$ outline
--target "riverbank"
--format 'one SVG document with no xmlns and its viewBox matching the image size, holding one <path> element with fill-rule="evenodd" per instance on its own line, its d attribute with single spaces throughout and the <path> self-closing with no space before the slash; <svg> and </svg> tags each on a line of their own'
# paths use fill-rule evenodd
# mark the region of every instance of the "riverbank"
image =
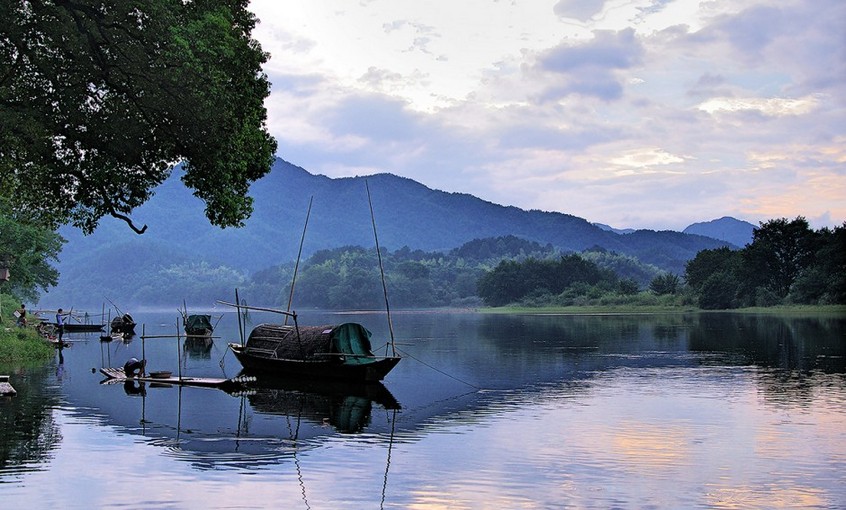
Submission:
<svg viewBox="0 0 846 510">
<path fill-rule="evenodd" d="M 20 328 L 15 326 L 10 327 L 4 323 L 0 328 L 0 364 L 39 362 L 46 361 L 54 357 L 54 348 L 50 345 L 31 327 Z"/>
<path fill-rule="evenodd" d="M 692 306 L 654 305 L 639 306 L 635 305 L 589 305 L 587 306 L 574 306 L 558 307 L 554 306 L 536 307 L 524 307 L 514 306 L 483 308 L 478 309 L 479 313 L 502 314 L 523 314 L 544 315 L 548 314 L 567 315 L 599 315 L 606 314 L 610 315 L 643 314 L 672 314 L 695 313 L 731 313 L 799 316 L 804 315 L 830 315 L 836 317 L 846 317 L 846 305 L 782 305 L 770 307 L 757 307 L 722 310 L 705 310 Z"/>
</svg>

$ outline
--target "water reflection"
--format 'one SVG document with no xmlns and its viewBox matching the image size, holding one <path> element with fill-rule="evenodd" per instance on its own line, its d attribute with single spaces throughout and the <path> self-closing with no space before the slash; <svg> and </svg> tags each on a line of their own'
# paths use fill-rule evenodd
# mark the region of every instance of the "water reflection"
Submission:
<svg viewBox="0 0 846 510">
<path fill-rule="evenodd" d="M 639 507 L 651 504 L 668 507 L 728 507 L 768 501 L 827 503 L 843 500 L 842 476 L 846 394 L 844 318 L 799 318 L 730 314 L 704 314 L 570 316 L 398 313 L 393 320 L 404 359 L 381 386 L 319 385 L 264 379 L 240 395 L 199 388 L 163 388 L 153 384 L 103 385 L 91 367 L 121 365 L 130 357 L 141 358 L 141 342 L 80 342 L 65 350 L 61 380 L 48 371 L 30 387 L 14 384 L 33 393 L 61 390 L 61 397 L 32 406 L 31 414 L 48 413 L 51 407 L 82 418 L 87 427 L 101 423 L 96 441 L 130 439 L 125 449 L 156 460 L 160 473 L 145 473 L 148 484 L 171 487 L 173 472 L 181 475 L 185 492 L 172 498 L 179 503 L 197 497 L 196 483 L 216 483 L 224 478 L 217 471 L 235 469 L 245 492 L 222 506 L 267 505 L 266 494 L 294 487 L 316 507 L 337 507 L 364 485 L 375 489 L 358 507 L 378 507 L 386 494 L 374 495 L 390 470 L 392 487 L 386 492 L 391 506 L 408 508 L 428 503 L 472 507 Z M 232 377 L 241 371 L 233 357 L 211 344 L 210 354 L 192 355 L 181 340 L 146 341 L 146 353 L 152 368 L 208 377 Z M 388 337 L 378 315 L 359 318 L 379 339 Z M 238 338 L 225 319 L 216 330 L 225 339 Z M 41 425 L 45 436 L 61 437 L 55 425 Z M 315 314 L 310 323 L 332 323 L 335 318 Z M 171 320 L 160 319 L 161 331 L 172 332 Z M 49 470 L 43 454 L 31 461 Z"/>
<path fill-rule="evenodd" d="M 51 372 L 48 368 L 15 368 L 0 366 L 0 373 L 9 374 L 17 392 L 15 397 L 0 397 L 0 483 L 4 482 L 4 476 L 10 474 L 17 477 L 29 471 L 44 469 L 44 463 L 51 451 L 57 448 L 62 439 L 61 431 L 54 422 L 52 412 L 59 402 L 59 398 L 54 386 L 50 386 Z"/>
<path fill-rule="evenodd" d="M 189 357 L 199 359 L 210 359 L 212 350 L 214 343 L 213 339 L 210 337 L 193 337 L 191 338 L 185 338 L 183 345 L 183 353 Z"/>
<path fill-rule="evenodd" d="M 104 386 L 122 387 L 125 397 L 137 398 L 136 412 L 125 412 L 120 416 L 110 416 L 108 421 L 119 426 L 127 433 L 144 435 L 148 444 L 165 447 L 167 455 L 186 461 L 199 468 L 212 469 L 226 466 L 253 470 L 264 464 L 274 464 L 288 459 L 299 450 L 310 449 L 335 433 L 352 434 L 385 432 L 393 420 L 400 405 L 383 384 L 312 383 L 259 376 L 243 390 L 233 393 L 200 388 L 174 387 L 170 384 L 129 381 L 103 380 Z M 378 408 L 387 412 L 378 414 L 374 424 L 374 411 Z"/>
<path fill-rule="evenodd" d="M 401 396 L 404 408 L 399 421 L 403 431 L 432 430 L 449 423 L 475 422 L 482 416 L 501 413 L 546 399 L 573 398 L 593 393 L 597 378 L 612 374 L 638 373 L 648 385 L 653 383 L 656 369 L 665 377 L 678 377 L 708 385 L 694 377 L 702 369 L 716 381 L 746 373 L 732 369 L 749 367 L 765 404 L 801 407 L 817 405 L 821 389 L 835 385 L 837 395 L 844 395 L 846 347 L 843 318 L 820 317 L 800 318 L 715 313 L 711 314 L 621 315 L 507 315 L 461 314 L 433 319 L 421 314 L 401 315 L 394 320 L 398 330 L 414 332 L 414 337 L 399 346 L 407 358 L 398 366 L 399 372 L 388 382 Z M 423 390 L 409 381 L 425 381 Z"/>
</svg>

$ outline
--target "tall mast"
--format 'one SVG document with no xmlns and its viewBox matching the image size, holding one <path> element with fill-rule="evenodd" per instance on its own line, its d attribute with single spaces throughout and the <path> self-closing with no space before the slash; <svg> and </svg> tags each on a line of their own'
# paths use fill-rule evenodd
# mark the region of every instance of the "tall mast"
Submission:
<svg viewBox="0 0 846 510">
<path fill-rule="evenodd" d="M 365 180 L 371 216 L 371 220 L 373 228 L 377 254 L 381 276 L 389 329 L 391 341 L 392 355 L 396 357 L 396 353 L 393 328 L 385 276 L 377 232 L 371 196 L 368 182 Z"/>
<path fill-rule="evenodd" d="M 287 308 L 287 312 L 291 312 L 295 284 L 298 272 L 298 268 L 300 261 L 303 248 L 304 240 L 312 206 L 313 199 L 313 195 L 311 195 L 309 203 L 306 218 L 300 242 L 298 254 L 293 274 L 289 297 Z M 285 315 L 284 324 L 287 325 L 288 319 L 288 315 Z"/>
</svg>

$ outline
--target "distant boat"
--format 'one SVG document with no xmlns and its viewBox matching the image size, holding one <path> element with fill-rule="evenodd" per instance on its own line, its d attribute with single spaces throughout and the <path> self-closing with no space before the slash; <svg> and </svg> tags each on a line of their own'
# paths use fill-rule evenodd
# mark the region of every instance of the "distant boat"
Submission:
<svg viewBox="0 0 846 510">
<path fill-rule="evenodd" d="M 183 328 L 186 335 L 193 338 L 211 338 L 214 328 L 211 322 L 212 315 L 196 314 L 187 315 L 183 314 Z"/>
<path fill-rule="evenodd" d="M 378 357 L 371 351 L 370 332 L 359 323 L 346 323 L 338 325 L 312 326 L 298 326 L 294 325 L 272 324 L 260 324 L 253 329 L 245 345 L 230 343 L 229 347 L 246 370 L 269 373 L 279 377 L 301 377 L 370 382 L 381 381 L 397 364 L 401 358 L 397 356 Z"/>
<path fill-rule="evenodd" d="M 135 335 L 135 328 L 136 324 L 133 318 L 128 313 L 126 314 L 120 315 L 111 320 L 110 326 L 111 334 L 119 333 L 125 335 Z"/>
</svg>

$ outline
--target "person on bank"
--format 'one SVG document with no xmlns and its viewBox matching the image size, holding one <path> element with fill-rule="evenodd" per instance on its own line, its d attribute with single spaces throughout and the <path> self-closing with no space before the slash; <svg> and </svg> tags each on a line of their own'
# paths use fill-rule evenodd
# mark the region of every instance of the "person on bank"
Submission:
<svg viewBox="0 0 846 510">
<path fill-rule="evenodd" d="M 65 323 L 64 318 L 71 314 L 69 313 L 63 313 L 63 309 L 59 308 L 56 315 L 56 324 L 57 338 L 58 342 L 62 341 L 64 330 L 64 325 Z"/>
<path fill-rule="evenodd" d="M 26 309 L 24 304 L 21 304 L 20 308 L 18 309 L 16 314 L 17 316 L 16 325 L 19 327 L 25 327 L 27 322 L 26 317 Z"/>
</svg>

